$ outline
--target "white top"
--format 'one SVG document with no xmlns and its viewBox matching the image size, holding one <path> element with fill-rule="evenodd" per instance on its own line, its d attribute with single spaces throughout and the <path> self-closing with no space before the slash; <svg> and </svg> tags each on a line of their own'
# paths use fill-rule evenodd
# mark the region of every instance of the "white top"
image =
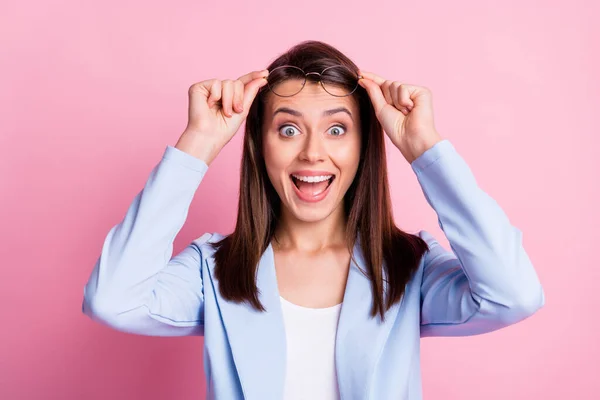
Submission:
<svg viewBox="0 0 600 400">
<path fill-rule="evenodd" d="M 285 380 L 284 395 L 284 400 L 339 400 L 339 396 L 334 357 L 335 340 L 341 304 L 325 308 L 309 308 L 297 305 L 288 301 L 280 296 L 286 333 L 287 353 L 286 376 Z"/>
</svg>

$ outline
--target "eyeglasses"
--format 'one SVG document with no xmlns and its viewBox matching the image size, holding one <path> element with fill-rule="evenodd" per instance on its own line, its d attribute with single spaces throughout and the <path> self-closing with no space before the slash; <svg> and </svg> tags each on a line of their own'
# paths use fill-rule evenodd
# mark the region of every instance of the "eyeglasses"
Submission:
<svg viewBox="0 0 600 400">
<path fill-rule="evenodd" d="M 344 97 L 352 94 L 358 87 L 358 80 L 362 77 L 343 65 L 336 65 L 325 68 L 321 73 L 315 72 L 311 72 L 307 73 L 299 67 L 290 65 L 284 65 L 275 68 L 269 72 L 267 79 L 268 83 L 268 88 L 275 94 L 281 97 L 290 97 L 295 95 L 301 91 L 305 86 L 308 75 L 317 75 L 320 77 L 319 81 L 326 92 L 337 97 Z M 287 84 L 283 85 L 284 81 Z"/>
</svg>

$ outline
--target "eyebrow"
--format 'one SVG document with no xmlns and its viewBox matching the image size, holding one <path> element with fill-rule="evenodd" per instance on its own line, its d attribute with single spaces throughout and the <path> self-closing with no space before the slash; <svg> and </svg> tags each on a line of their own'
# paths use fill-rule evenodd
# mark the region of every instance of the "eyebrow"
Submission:
<svg viewBox="0 0 600 400">
<path fill-rule="evenodd" d="M 330 116 L 337 113 L 341 112 L 345 112 L 346 113 L 354 120 L 352 113 L 346 108 L 344 107 L 339 107 L 334 109 L 326 110 L 323 112 L 323 116 Z M 280 112 L 286 113 L 299 117 L 303 117 L 302 113 L 296 110 L 286 107 L 280 107 L 274 111 L 273 116 Z"/>
</svg>

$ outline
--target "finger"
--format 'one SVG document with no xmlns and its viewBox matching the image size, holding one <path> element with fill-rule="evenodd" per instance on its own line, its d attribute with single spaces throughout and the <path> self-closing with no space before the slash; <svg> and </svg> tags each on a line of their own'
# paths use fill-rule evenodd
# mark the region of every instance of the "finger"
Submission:
<svg viewBox="0 0 600 400">
<path fill-rule="evenodd" d="M 240 77 L 238 79 L 245 85 L 249 83 L 255 79 L 264 77 L 266 78 L 270 72 L 266 69 L 263 70 L 251 72 Z"/>
<path fill-rule="evenodd" d="M 398 92 L 400 104 L 407 108 L 410 112 L 414 106 L 414 103 L 410 97 L 411 93 L 409 89 L 409 85 L 400 85 Z"/>
<path fill-rule="evenodd" d="M 360 79 L 359 84 L 366 89 L 370 98 L 376 113 L 378 115 L 380 111 L 387 103 L 380 87 L 377 83 L 369 79 Z"/>
<path fill-rule="evenodd" d="M 392 104 L 399 110 L 403 109 L 405 107 L 401 104 L 400 99 L 399 92 L 400 82 L 395 81 L 391 83 L 390 88 L 390 95 L 392 99 Z"/>
<path fill-rule="evenodd" d="M 236 112 L 241 113 L 243 110 L 243 99 L 244 89 L 245 91 L 244 85 L 240 80 L 236 80 L 234 83 L 234 108 Z"/>
<path fill-rule="evenodd" d="M 382 85 L 386 80 L 386 79 L 375 74 L 374 73 L 362 70 L 358 70 L 359 74 L 366 78 L 367 78 L 374 81 L 375 82 L 379 85 Z"/>
<path fill-rule="evenodd" d="M 233 80 L 224 80 L 222 83 L 222 107 L 224 114 L 228 117 L 232 117 L 232 112 L 233 88 Z"/>
<path fill-rule="evenodd" d="M 215 79 L 210 86 L 209 90 L 210 94 L 207 100 L 208 105 L 212 107 L 211 102 L 215 103 L 221 99 L 221 81 L 217 79 Z"/>
<path fill-rule="evenodd" d="M 267 84 L 267 80 L 262 77 L 253 80 L 246 85 L 245 86 L 243 98 L 243 105 L 245 112 L 248 112 L 253 101 L 260 88 Z"/>
<path fill-rule="evenodd" d="M 384 83 L 380 85 L 383 94 L 388 104 L 393 105 L 393 97 L 392 99 L 391 93 L 390 86 L 392 82 L 390 81 L 385 81 Z"/>
</svg>

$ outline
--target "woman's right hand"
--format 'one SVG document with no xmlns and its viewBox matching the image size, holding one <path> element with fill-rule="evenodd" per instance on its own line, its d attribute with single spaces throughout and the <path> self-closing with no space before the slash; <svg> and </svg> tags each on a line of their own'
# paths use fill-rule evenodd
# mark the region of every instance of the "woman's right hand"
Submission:
<svg viewBox="0 0 600 400">
<path fill-rule="evenodd" d="M 240 77 L 236 80 L 224 80 L 210 79 L 193 84 L 188 91 L 189 98 L 188 121 L 186 128 L 175 147 L 191 154 L 203 160 L 208 164 L 215 158 L 220 151 L 233 137 L 248 114 L 251 105 L 259 89 L 267 83 L 268 69 L 259 71 L 254 71 Z"/>
</svg>

